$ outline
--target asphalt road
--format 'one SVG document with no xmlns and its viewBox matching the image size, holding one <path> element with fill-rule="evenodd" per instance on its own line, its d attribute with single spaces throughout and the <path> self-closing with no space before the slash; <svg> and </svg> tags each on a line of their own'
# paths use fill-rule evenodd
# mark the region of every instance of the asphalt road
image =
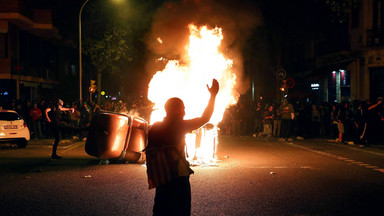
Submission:
<svg viewBox="0 0 384 216">
<path fill-rule="evenodd" d="M 377 147 L 361 148 L 318 140 L 311 140 L 287 142 L 281 142 L 274 140 L 263 140 L 247 137 L 220 137 L 218 151 L 220 161 L 218 167 L 193 167 L 195 174 L 191 176 L 192 194 L 192 215 L 383 215 L 384 191 L 384 149 Z M 61 143 L 58 152 L 65 158 L 60 160 L 50 160 L 51 142 L 35 142 L 23 149 L 4 146 L 0 149 L 0 215 L 151 215 L 154 194 L 154 190 L 148 190 L 145 165 L 113 163 L 107 165 L 99 164 L 100 160 L 87 155 L 84 151 L 84 141 Z"/>
</svg>

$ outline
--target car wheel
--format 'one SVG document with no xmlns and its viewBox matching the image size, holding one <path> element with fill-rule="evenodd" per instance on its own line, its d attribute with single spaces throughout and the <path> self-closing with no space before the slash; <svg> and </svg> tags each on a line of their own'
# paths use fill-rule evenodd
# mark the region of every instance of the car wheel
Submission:
<svg viewBox="0 0 384 216">
<path fill-rule="evenodd" d="M 19 148 L 25 148 L 27 146 L 28 142 L 29 141 L 21 141 L 23 142 L 18 142 L 17 144 Z"/>
</svg>

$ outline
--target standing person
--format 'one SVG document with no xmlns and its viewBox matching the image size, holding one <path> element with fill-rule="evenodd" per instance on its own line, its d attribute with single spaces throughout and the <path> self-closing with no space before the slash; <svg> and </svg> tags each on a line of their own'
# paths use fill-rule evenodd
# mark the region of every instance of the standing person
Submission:
<svg viewBox="0 0 384 216">
<path fill-rule="evenodd" d="M 41 118 L 41 127 L 42 135 L 48 137 L 49 133 L 48 129 L 48 125 L 47 120 L 43 112 L 46 110 L 47 106 L 45 99 L 41 99 L 39 103 L 37 104 L 38 110 L 39 108 L 42 113 L 43 114 Z"/>
<path fill-rule="evenodd" d="M 368 119 L 368 114 L 367 116 L 368 110 L 368 109 L 366 101 L 364 101 L 359 103 L 357 109 L 354 123 L 356 126 L 357 132 L 354 137 L 354 143 L 358 143 L 360 147 L 365 147 L 367 143 L 366 133 L 368 124 L 367 125 Z"/>
<path fill-rule="evenodd" d="M 23 107 L 20 101 L 19 100 L 16 104 L 15 111 L 24 119 L 25 117 Z"/>
<path fill-rule="evenodd" d="M 318 108 L 320 115 L 319 130 L 319 134 L 321 137 L 325 137 L 327 134 L 326 121 L 327 121 L 326 117 L 328 117 L 327 112 L 328 111 L 326 106 L 324 104 L 320 104 Z"/>
<path fill-rule="evenodd" d="M 30 100 L 27 100 L 25 104 L 24 104 L 22 108 L 23 112 L 22 116 L 27 125 L 29 129 L 32 129 L 32 119 L 30 115 L 30 112 L 32 108 L 32 105 Z M 34 130 L 33 132 L 35 133 Z"/>
<path fill-rule="evenodd" d="M 90 123 L 92 116 L 92 112 L 90 108 L 87 103 L 88 102 L 83 102 L 83 104 L 81 108 L 80 109 L 81 116 L 80 117 L 80 127 L 84 127 Z M 80 138 L 84 140 L 86 140 L 87 135 L 87 131 L 82 131 L 80 134 Z"/>
<path fill-rule="evenodd" d="M 330 121 L 331 132 L 331 137 L 332 139 L 336 139 L 336 141 L 339 141 L 338 134 L 338 118 L 337 120 L 338 112 L 338 106 L 336 104 L 332 104 L 331 107 L 329 115 Z"/>
<path fill-rule="evenodd" d="M 45 118 L 46 116 L 48 122 L 51 123 L 54 134 L 55 139 L 54 144 L 52 150 L 51 159 L 60 159 L 63 157 L 58 156 L 56 152 L 60 139 L 60 128 L 76 128 L 63 121 L 62 120 L 62 112 L 69 111 L 74 111 L 74 108 L 65 108 L 63 107 L 64 103 L 61 99 L 58 99 L 57 103 L 52 107 L 54 108 L 47 108 L 45 111 Z M 48 112 L 49 113 L 51 114 L 49 116 Z"/>
<path fill-rule="evenodd" d="M 210 99 L 206 108 L 201 117 L 188 120 L 184 120 L 185 112 L 184 102 L 178 98 L 172 98 L 167 101 L 165 105 L 166 116 L 163 121 L 154 123 L 148 134 L 148 145 L 146 149 L 147 163 L 147 171 L 149 186 L 150 189 L 156 187 L 156 192 L 154 200 L 153 215 L 190 215 L 191 211 L 191 191 L 189 177 L 193 172 L 190 168 L 185 155 L 185 135 L 193 130 L 198 129 L 210 120 L 214 109 L 215 99 L 219 89 L 219 83 L 214 78 L 211 88 L 207 87 L 211 95 Z M 164 162 L 162 167 L 159 162 Z"/>
<path fill-rule="evenodd" d="M 342 106 L 340 103 L 338 106 L 336 118 L 336 122 L 338 131 L 338 137 L 337 142 L 339 143 L 343 143 L 344 139 L 344 131 L 345 133 L 344 128 L 344 118 L 342 114 Z"/>
<path fill-rule="evenodd" d="M 101 109 L 99 105 L 92 101 L 90 102 L 91 108 L 90 106 L 92 113 L 92 117 L 97 111 L 98 113 Z"/>
<path fill-rule="evenodd" d="M 258 102 L 256 106 L 256 109 L 254 113 L 254 132 L 253 137 L 260 137 L 263 131 L 263 122 L 262 124 L 263 116 L 263 111 L 264 111 L 262 107 L 261 102 Z"/>
<path fill-rule="evenodd" d="M 297 118 L 296 116 L 298 128 L 297 135 L 297 139 L 302 139 L 310 137 L 308 130 L 310 128 L 307 123 L 310 118 L 310 113 L 307 108 L 308 108 L 308 106 L 306 102 L 302 102 L 298 104 L 297 109 Z"/>
<path fill-rule="evenodd" d="M 40 139 L 42 138 L 41 125 L 42 112 L 41 111 L 37 106 L 37 104 L 34 104 L 29 114 L 32 120 L 32 126 L 35 137 L 35 139 Z"/>
<path fill-rule="evenodd" d="M 272 136 L 272 127 L 274 112 L 273 114 L 273 109 L 274 109 L 273 105 L 269 105 L 267 109 L 264 111 L 263 116 L 263 129 L 262 136 L 267 136 L 268 138 Z"/>
<path fill-rule="evenodd" d="M 311 132 L 311 136 L 312 138 L 316 138 L 319 134 L 320 130 L 320 113 L 315 104 L 312 104 L 311 119 L 311 127 L 312 131 Z"/>
<path fill-rule="evenodd" d="M 348 102 L 343 102 L 340 106 L 338 117 L 339 140 L 339 142 L 353 142 L 352 134 L 353 124 L 354 113 L 353 112 L 350 108 Z"/>
<path fill-rule="evenodd" d="M 80 111 L 78 108 L 78 107 L 77 103 L 73 102 L 72 105 L 73 109 L 74 107 L 74 112 L 70 112 L 69 115 L 69 117 L 71 125 L 76 126 L 74 127 L 79 127 L 80 125 L 81 112 Z M 72 129 L 71 134 L 72 138 L 74 139 L 78 139 L 80 135 L 79 134 L 79 133 L 73 130 Z"/>
<path fill-rule="evenodd" d="M 370 103 L 369 102 L 368 109 L 368 135 L 368 143 L 373 144 L 377 144 L 380 140 L 381 142 L 380 137 L 383 134 L 382 125 L 384 121 L 384 117 L 383 98 L 379 97 L 376 104 Z"/>
<path fill-rule="evenodd" d="M 274 113 L 273 117 L 274 115 L 273 122 L 273 136 L 276 137 L 280 137 L 281 131 L 281 117 L 278 109 L 277 108 L 278 106 L 279 108 L 278 103 L 274 109 Z"/>
<path fill-rule="evenodd" d="M 128 114 L 128 109 L 127 111 L 126 107 L 122 101 L 120 100 L 117 105 L 117 106 L 114 111 L 115 112 L 123 114 Z"/>
<path fill-rule="evenodd" d="M 5 109 L 7 109 L 16 111 L 16 101 L 17 100 L 13 99 L 12 98 L 10 106 Z"/>
<path fill-rule="evenodd" d="M 292 105 L 288 103 L 288 102 L 287 98 L 284 98 L 279 110 L 281 117 L 281 122 L 282 132 L 280 141 L 286 141 L 287 138 L 289 142 L 294 140 L 291 137 L 291 129 L 292 121 L 294 118 L 294 113 L 295 113 Z"/>
</svg>

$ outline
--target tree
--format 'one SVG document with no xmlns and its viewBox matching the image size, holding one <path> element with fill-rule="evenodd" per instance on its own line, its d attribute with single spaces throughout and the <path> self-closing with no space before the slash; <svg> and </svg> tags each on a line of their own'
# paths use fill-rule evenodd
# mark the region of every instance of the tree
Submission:
<svg viewBox="0 0 384 216">
<path fill-rule="evenodd" d="M 115 28 L 109 32 L 104 33 L 102 39 L 96 39 L 89 37 L 84 40 L 84 54 L 88 55 L 91 63 L 97 70 L 97 84 L 98 92 L 100 92 L 101 86 L 101 76 L 102 72 L 108 72 L 112 75 L 119 75 L 120 66 L 125 62 L 132 61 L 132 52 L 130 44 L 128 32 L 124 29 L 119 28 Z M 100 103 L 100 95 L 98 95 L 98 103 Z"/>
<path fill-rule="evenodd" d="M 144 43 L 145 34 L 148 30 L 152 21 L 152 16 L 157 7 L 161 5 L 162 1 L 156 0 L 127 0 L 118 2 L 109 0 L 93 0 L 88 3 L 83 12 L 83 53 L 85 54 L 84 65 L 86 67 L 90 65 L 96 69 L 97 73 L 97 86 L 100 92 L 101 86 L 101 76 L 113 90 L 123 90 L 122 80 L 130 79 L 143 73 L 143 69 L 144 65 L 143 60 L 145 59 L 146 51 Z M 138 81 L 132 84 L 136 87 L 142 82 Z M 129 91 L 137 90 L 130 85 Z M 98 103 L 100 103 L 100 95 L 98 95 Z M 108 85 L 104 86 L 105 82 L 103 81 L 103 88 Z M 134 94 L 132 92 L 126 93 Z"/>
<path fill-rule="evenodd" d="M 335 23 L 340 23 L 340 24 L 348 22 L 352 10 L 358 8 L 362 6 L 362 0 L 325 0 L 325 3 L 328 7 L 330 13 L 329 13 L 331 21 Z"/>
<path fill-rule="evenodd" d="M 118 77 L 121 66 L 126 63 L 132 61 L 135 51 L 133 47 L 133 32 L 129 29 L 130 25 L 127 22 L 127 20 L 120 17 L 115 16 L 117 8 L 105 1 L 96 1 L 90 2 L 88 10 L 84 10 L 83 27 L 84 37 L 82 38 L 83 44 L 83 52 L 87 57 L 84 61 L 90 63 L 95 68 L 97 72 L 98 103 L 100 103 L 100 92 L 102 88 L 102 73 L 112 75 Z"/>
</svg>

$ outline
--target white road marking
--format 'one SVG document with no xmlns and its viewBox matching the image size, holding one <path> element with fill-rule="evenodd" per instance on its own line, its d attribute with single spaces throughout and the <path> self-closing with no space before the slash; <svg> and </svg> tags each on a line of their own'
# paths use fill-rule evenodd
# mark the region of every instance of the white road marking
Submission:
<svg viewBox="0 0 384 216">
<path fill-rule="evenodd" d="M 79 142 L 75 143 L 71 145 L 65 150 L 62 151 L 62 153 L 65 153 L 81 145 L 82 143 L 83 142 Z"/>
<path fill-rule="evenodd" d="M 287 144 L 309 151 L 325 156 L 337 159 L 343 161 L 358 165 L 359 166 L 366 167 L 364 168 L 370 169 L 384 173 L 384 169 L 362 162 L 355 161 L 355 160 L 332 154 L 317 150 L 312 149 L 310 148 L 295 144 L 291 143 L 287 143 Z M 373 152 L 365 151 L 363 152 L 371 153 Z"/>
</svg>

